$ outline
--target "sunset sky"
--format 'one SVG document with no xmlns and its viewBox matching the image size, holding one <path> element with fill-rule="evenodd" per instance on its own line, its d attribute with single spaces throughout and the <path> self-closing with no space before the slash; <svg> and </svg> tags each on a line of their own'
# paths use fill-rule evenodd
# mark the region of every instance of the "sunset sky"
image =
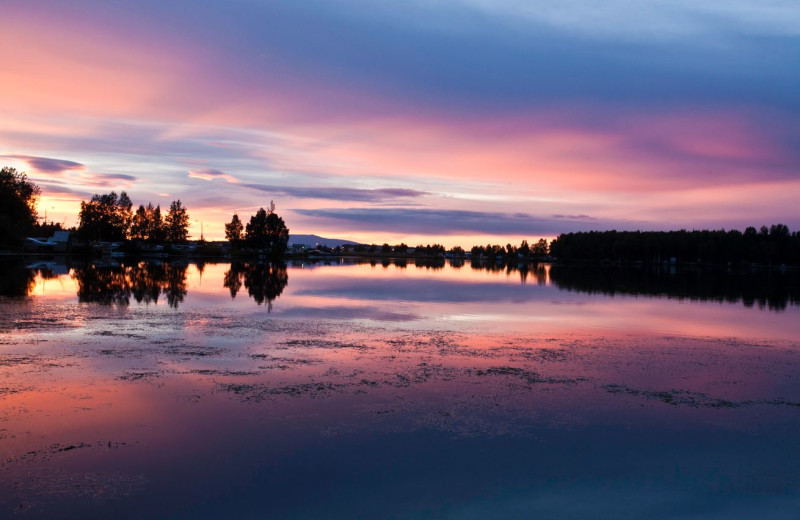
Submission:
<svg viewBox="0 0 800 520">
<path fill-rule="evenodd" d="M 779 223 L 800 229 L 800 9 L 797 0 L 558 0 L 452 0 L 154 1 L 56 1 L 4 0 L 0 8 L 0 163 L 26 172 L 42 189 L 39 214 L 76 226 L 79 203 L 95 193 L 126 190 L 136 205 L 181 199 L 190 211 L 194 238 L 203 222 L 206 238 L 221 239 L 233 211 L 246 218 L 273 199 L 292 233 L 310 233 L 365 242 L 471 244 L 528 241 L 574 230 L 732 228 Z"/>
</svg>

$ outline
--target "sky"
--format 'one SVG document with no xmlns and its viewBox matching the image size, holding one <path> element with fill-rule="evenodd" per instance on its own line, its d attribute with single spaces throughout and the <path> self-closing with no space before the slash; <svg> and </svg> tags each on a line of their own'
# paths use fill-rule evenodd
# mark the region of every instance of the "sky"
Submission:
<svg viewBox="0 0 800 520">
<path fill-rule="evenodd" d="M 180 200 L 190 209 L 192 236 L 220 240 L 234 211 L 245 220 L 272 199 L 292 233 L 309 233 L 370 243 L 441 243 L 448 246 L 529 241 L 577 230 L 741 228 L 781 223 L 800 230 L 800 5 L 794 0 L 402 0 L 328 0 L 280 1 L 258 0 L 91 1 L 3 0 L 0 6 L 0 164 L 26 172 L 43 190 L 38 213 L 68 226 L 76 225 L 80 201 L 99 193 L 127 191 L 135 205 Z"/>
</svg>

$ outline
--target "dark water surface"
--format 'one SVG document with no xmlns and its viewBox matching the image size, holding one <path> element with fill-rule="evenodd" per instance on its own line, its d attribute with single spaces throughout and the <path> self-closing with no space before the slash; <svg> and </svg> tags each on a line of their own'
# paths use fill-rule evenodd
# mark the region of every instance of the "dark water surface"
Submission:
<svg viewBox="0 0 800 520">
<path fill-rule="evenodd" d="M 0 518 L 521 518 L 799 518 L 800 494 L 800 293 L 797 273 L 600 268 L 540 265 L 523 270 L 409 263 L 280 266 L 236 264 L 140 263 L 101 266 L 5 261 L 0 280 Z"/>
</svg>

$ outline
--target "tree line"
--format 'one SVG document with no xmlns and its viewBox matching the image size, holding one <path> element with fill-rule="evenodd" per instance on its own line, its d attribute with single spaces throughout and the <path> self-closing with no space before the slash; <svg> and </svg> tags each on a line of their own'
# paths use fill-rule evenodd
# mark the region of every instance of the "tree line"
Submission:
<svg viewBox="0 0 800 520">
<path fill-rule="evenodd" d="M 471 250 L 471 254 L 473 262 L 477 261 L 479 262 L 483 261 L 495 263 L 499 260 L 504 263 L 514 263 L 521 259 L 525 260 L 542 259 L 548 255 L 549 251 L 548 243 L 546 239 L 541 239 L 531 246 L 526 239 L 522 241 L 519 247 L 513 245 L 509 243 L 504 247 L 500 245 L 474 246 Z"/>
<path fill-rule="evenodd" d="M 78 237 L 85 241 L 117 241 L 134 240 L 152 243 L 184 243 L 188 238 L 189 213 L 179 199 L 172 201 L 166 214 L 162 215 L 160 205 L 153 206 L 152 201 L 146 206 L 140 205 L 136 212 L 132 211 L 132 201 L 124 190 L 118 195 L 113 191 L 107 194 L 96 194 L 88 201 L 81 202 L 77 232 Z"/>
<path fill-rule="evenodd" d="M 562 260 L 640 262 L 662 262 L 743 263 L 800 265 L 800 232 L 791 232 L 784 223 L 759 228 L 747 227 L 743 233 L 737 230 L 649 231 L 594 231 L 561 234 L 549 244 L 544 238 L 530 246 L 524 239 L 520 246 L 498 245 L 475 246 L 470 250 L 473 261 L 510 263 L 521 260 L 539 260 L 551 255 Z M 181 243 L 188 239 L 189 214 L 179 199 L 172 202 L 164 215 L 159 205 L 140 205 L 134 213 L 132 201 L 124 190 L 118 195 L 113 191 L 107 194 L 96 194 L 88 201 L 82 201 L 76 235 L 84 241 L 121 241 L 132 240 L 150 243 Z M 44 236 L 62 228 L 59 224 L 39 223 L 36 205 L 41 189 L 15 168 L 3 167 L 0 171 L 0 246 L 16 245 L 27 236 Z M 280 257 L 288 247 L 289 231 L 272 202 L 268 209 L 260 208 L 245 225 L 236 213 L 225 227 L 225 235 L 235 251 L 257 251 Z M 411 248 L 404 244 L 380 245 L 346 247 L 349 252 L 386 255 L 395 254 L 408 255 Z M 465 251 L 457 246 L 447 250 L 441 244 L 417 245 L 413 255 L 435 257 L 448 255 L 455 258 L 465 257 Z M 346 248 L 336 248 L 330 252 L 346 253 Z"/>
<path fill-rule="evenodd" d="M 776 224 L 769 227 L 763 226 L 758 230 L 750 226 L 743 232 L 737 230 L 649 231 L 597 231 L 560 234 L 550 245 L 550 254 L 561 260 L 640 262 L 660 263 L 673 261 L 679 263 L 696 262 L 716 264 L 729 263 L 754 263 L 768 265 L 800 265 L 800 232 L 792 233 L 786 225 Z"/>
<path fill-rule="evenodd" d="M 344 251 L 361 254 L 377 255 L 428 256 L 426 257 L 444 256 L 447 250 L 442 244 L 419 244 L 414 247 L 409 246 L 404 243 L 393 245 L 384 242 L 382 245 L 374 244 L 357 244 L 334 248 L 323 247 L 319 247 L 320 250 L 336 253 L 344 252 Z"/>
<path fill-rule="evenodd" d="M 355 244 L 335 247 L 317 246 L 317 250 L 337 255 L 343 255 L 354 254 L 358 256 L 394 256 L 424 258 L 448 257 L 452 259 L 462 259 L 467 257 L 468 253 L 460 245 L 449 248 L 437 243 L 411 247 L 404 243 L 393 245 L 385 243 L 381 245 Z M 533 245 L 529 245 L 527 240 L 523 240 L 519 246 L 508 244 L 504 246 L 499 245 L 473 246 L 469 253 L 474 261 L 489 261 L 494 262 L 499 259 L 505 262 L 518 261 L 522 259 L 536 260 L 548 256 L 549 247 L 546 239 L 541 239 Z"/>
<path fill-rule="evenodd" d="M 118 194 L 112 190 L 109 194 L 94 194 L 89 201 L 81 201 L 77 227 L 72 229 L 77 239 L 85 243 L 94 242 L 119 242 L 132 241 L 153 244 L 182 244 L 189 239 L 189 227 L 190 217 L 187 209 L 179 199 L 172 201 L 166 211 L 162 212 L 160 204 L 141 204 L 134 212 L 132 200 L 124 190 Z M 18 245 L 27 236 L 45 237 L 63 229 L 62 224 L 39 222 L 36 205 L 42 190 L 23 173 L 11 167 L 3 167 L 0 171 L 0 246 Z M 284 221 L 275 211 L 275 204 L 271 201 L 268 209 L 260 208 L 245 227 L 236 213 L 225 227 L 226 237 L 237 250 L 244 248 L 277 256 L 283 255 L 288 247 L 289 231 Z"/>
<path fill-rule="evenodd" d="M 88 201 L 81 201 L 79 215 L 79 224 L 75 230 L 77 237 L 85 241 L 115 241 L 136 240 L 161 243 L 181 243 L 188 239 L 189 214 L 179 199 L 172 201 L 166 214 L 162 215 L 160 204 L 154 207 L 151 202 L 146 206 L 140 205 L 134 214 L 132 201 L 125 191 L 118 194 L 113 191 L 106 194 L 96 194 Z M 40 222 L 36 206 L 41 190 L 36 184 L 29 180 L 26 174 L 8 166 L 0 169 L 0 245 L 14 245 L 27 236 L 49 234 L 63 229 L 60 224 Z"/>
</svg>

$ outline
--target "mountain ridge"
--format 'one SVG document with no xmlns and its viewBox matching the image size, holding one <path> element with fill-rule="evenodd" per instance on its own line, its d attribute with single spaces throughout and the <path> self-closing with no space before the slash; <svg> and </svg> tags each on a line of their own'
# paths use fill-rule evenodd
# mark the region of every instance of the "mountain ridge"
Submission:
<svg viewBox="0 0 800 520">
<path fill-rule="evenodd" d="M 348 240 L 333 238 L 328 238 L 313 234 L 290 234 L 289 241 L 288 243 L 290 246 L 296 244 L 301 244 L 309 246 L 322 245 L 326 247 L 335 247 L 345 245 L 355 245 L 360 243 Z"/>
</svg>

